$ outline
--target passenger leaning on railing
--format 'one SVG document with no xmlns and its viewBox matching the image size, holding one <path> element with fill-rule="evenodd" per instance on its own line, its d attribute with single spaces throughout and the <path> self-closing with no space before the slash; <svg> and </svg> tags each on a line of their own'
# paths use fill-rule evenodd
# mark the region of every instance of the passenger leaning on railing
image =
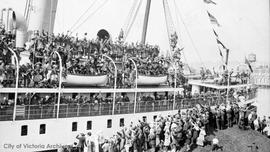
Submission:
<svg viewBox="0 0 270 152">
<path fill-rule="evenodd" d="M 163 67 L 163 63 L 156 58 L 159 52 L 159 48 L 156 46 L 138 44 L 138 43 L 131 45 L 117 42 L 92 40 L 81 39 L 63 34 L 54 35 L 54 34 L 49 35 L 49 34 L 43 31 L 41 32 L 35 32 L 28 46 L 28 50 L 30 53 L 31 69 L 28 64 L 21 67 L 32 71 L 26 70 L 21 70 L 20 74 L 22 81 L 23 79 L 21 86 L 26 87 L 55 87 L 55 81 L 42 81 L 47 80 L 46 75 L 52 66 L 51 63 L 55 62 L 58 65 L 57 55 L 50 56 L 53 51 L 58 51 L 62 57 L 63 65 L 67 70 L 69 72 L 73 74 L 94 75 L 98 75 L 112 73 L 108 76 L 112 79 L 113 72 L 107 68 L 108 66 L 107 61 L 102 61 L 101 56 L 97 55 L 104 53 L 108 55 L 112 55 L 116 53 L 119 61 L 123 62 L 124 56 L 122 55 L 126 54 L 130 57 L 136 57 L 139 51 L 139 60 L 145 60 L 146 64 L 138 60 L 137 64 L 149 67 L 140 72 L 145 75 L 164 75 L 167 69 Z M 10 87 L 10 83 L 14 83 L 15 79 L 14 74 L 8 74 L 4 75 L 2 71 L 2 80 L 4 76 L 6 78 L 0 82 L 4 83 L 4 87 Z M 12 47 L 14 46 L 14 36 L 10 36 L 10 34 L 3 31 L 1 37 L 4 41 Z M 124 75 L 121 81 L 118 81 L 118 86 L 130 87 L 131 83 L 127 78 L 129 77 L 127 71 L 123 71 Z M 91 61 L 83 65 L 77 62 L 84 56 L 88 56 L 88 58 L 93 58 L 89 55 L 94 53 L 93 60 L 89 59 Z M 3 56 L 4 66 L 11 58 L 11 53 L 4 48 L 4 53 L 7 53 Z M 36 70 L 38 61 L 42 64 L 43 73 L 30 72 Z M 16 68 L 12 68 L 13 72 Z M 130 52 L 126 50 L 133 50 Z M 53 78 L 56 78 L 55 74 Z"/>
</svg>

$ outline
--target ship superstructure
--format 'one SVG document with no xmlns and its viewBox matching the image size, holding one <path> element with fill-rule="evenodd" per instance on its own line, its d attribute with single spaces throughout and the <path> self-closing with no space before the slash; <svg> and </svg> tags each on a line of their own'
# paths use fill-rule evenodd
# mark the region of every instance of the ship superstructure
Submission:
<svg viewBox="0 0 270 152">
<path fill-rule="evenodd" d="M 0 96 L 3 100 L 0 111 L 1 143 L 0 151 L 33 151 L 57 149 L 63 145 L 72 144 L 75 136 L 81 132 L 91 131 L 95 133 L 102 132 L 105 136 L 109 137 L 122 127 L 138 120 L 149 121 L 156 119 L 158 115 L 169 115 L 175 113 L 180 109 L 191 108 L 197 104 L 211 106 L 239 99 L 235 95 L 236 89 L 238 94 L 247 100 L 255 98 L 256 92 L 248 80 L 240 78 L 236 80 L 224 69 L 223 77 L 211 77 L 205 78 L 204 72 L 199 76 L 199 80 L 186 79 L 182 68 L 181 52 L 184 48 L 178 48 L 178 36 L 173 25 L 167 1 L 163 0 L 163 5 L 167 27 L 170 49 L 168 57 L 160 57 L 158 47 L 145 45 L 145 41 L 149 14 L 151 6 L 151 0 L 147 0 L 141 44 L 134 46 L 123 46 L 127 32 L 123 32 L 116 42 L 109 42 L 111 37 L 108 31 L 101 29 L 98 33 L 97 41 L 90 41 L 75 38 L 69 35 L 50 35 L 53 29 L 57 1 L 37 0 L 28 0 L 24 18 L 18 18 L 15 12 L 9 9 L 8 14 L 12 14 L 11 20 L 7 17 L 6 27 L 12 24 L 12 28 L 4 28 L 8 32 L 2 34 L 1 45 L 1 53 L 7 56 L 7 65 L 4 61 L 6 74 L 1 73 L 1 82 Z M 19 65 L 18 52 L 27 56 L 29 64 Z M 28 38 L 28 50 L 24 49 L 24 43 Z M 15 60 L 9 61 L 13 56 Z M 16 148 L 17 144 L 22 146 Z M 47 71 L 42 70 L 46 67 Z"/>
</svg>

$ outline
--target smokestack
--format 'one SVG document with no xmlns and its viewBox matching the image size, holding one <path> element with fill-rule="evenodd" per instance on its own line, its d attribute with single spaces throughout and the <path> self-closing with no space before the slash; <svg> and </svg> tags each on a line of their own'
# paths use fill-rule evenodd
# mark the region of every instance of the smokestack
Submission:
<svg viewBox="0 0 270 152">
<path fill-rule="evenodd" d="M 11 24 L 9 25 L 13 26 L 13 30 L 14 28 L 16 32 L 16 47 L 19 48 L 23 48 L 25 43 L 27 39 L 27 26 L 26 19 L 21 15 L 17 13 L 16 14 L 14 10 L 12 13 L 12 15 Z"/>
<path fill-rule="evenodd" d="M 10 26 L 10 14 L 14 11 L 10 8 L 8 8 L 7 11 L 7 16 L 6 23 L 7 21 L 6 26 L 6 31 L 11 31 L 12 28 Z"/>
</svg>

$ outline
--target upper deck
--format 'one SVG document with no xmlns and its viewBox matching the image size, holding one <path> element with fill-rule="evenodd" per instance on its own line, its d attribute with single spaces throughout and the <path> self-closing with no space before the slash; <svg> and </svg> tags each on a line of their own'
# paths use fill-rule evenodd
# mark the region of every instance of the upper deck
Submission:
<svg viewBox="0 0 270 152">
<path fill-rule="evenodd" d="M 249 87 L 253 86 L 253 84 L 242 84 L 226 85 L 219 85 L 213 82 L 213 80 L 208 80 L 204 81 L 198 80 L 191 80 L 187 82 L 191 85 L 192 85 L 204 87 L 215 89 L 219 90 L 230 89 L 234 89 L 238 88 Z"/>
</svg>

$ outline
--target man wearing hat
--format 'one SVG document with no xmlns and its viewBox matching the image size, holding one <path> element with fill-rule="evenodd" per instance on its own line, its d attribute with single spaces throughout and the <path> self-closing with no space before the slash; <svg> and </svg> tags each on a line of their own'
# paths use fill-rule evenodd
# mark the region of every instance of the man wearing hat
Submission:
<svg viewBox="0 0 270 152">
<path fill-rule="evenodd" d="M 221 117 L 221 110 L 217 108 L 215 115 L 216 115 L 216 126 L 218 130 L 221 130 L 221 123 L 220 125 Z"/>
<path fill-rule="evenodd" d="M 93 152 L 94 150 L 94 141 L 92 137 L 92 133 L 90 132 L 88 132 L 85 139 L 85 143 L 84 152 Z"/>
<path fill-rule="evenodd" d="M 79 141 L 77 146 L 79 150 L 79 152 L 83 152 L 85 143 L 85 134 L 81 133 L 76 136 L 76 137 Z"/>
</svg>

